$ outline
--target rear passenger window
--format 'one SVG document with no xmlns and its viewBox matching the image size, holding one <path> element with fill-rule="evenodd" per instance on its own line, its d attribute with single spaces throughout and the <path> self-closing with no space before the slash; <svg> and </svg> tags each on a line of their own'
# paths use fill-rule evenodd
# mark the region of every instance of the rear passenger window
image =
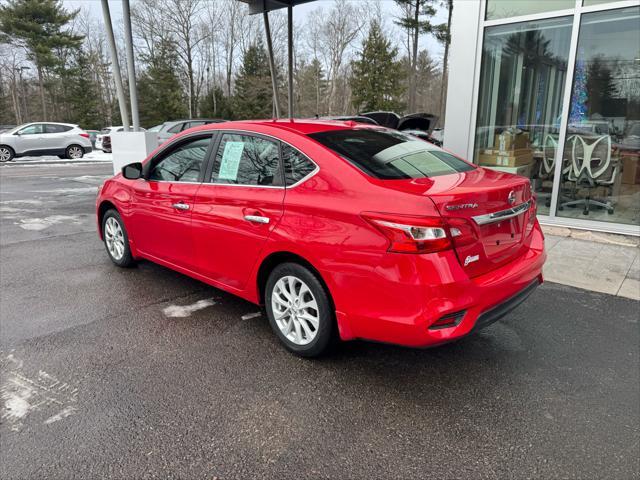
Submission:
<svg viewBox="0 0 640 480">
<path fill-rule="evenodd" d="M 63 125 L 49 124 L 45 124 L 45 133 L 61 133 L 69 131 L 74 127 Z"/>
<path fill-rule="evenodd" d="M 173 127 L 168 130 L 171 133 L 177 133 L 181 131 L 184 124 L 182 123 L 178 123 Z"/>
<path fill-rule="evenodd" d="M 285 179 L 287 186 L 293 185 L 301 180 L 315 170 L 316 167 L 314 163 L 303 154 L 287 144 L 282 144 L 282 155 Z"/>
<path fill-rule="evenodd" d="M 212 182 L 220 184 L 231 184 L 261 186 L 282 186 L 282 180 L 279 165 L 279 146 L 277 142 L 256 136 L 235 134 L 223 134 L 217 153 L 212 178 Z"/>
</svg>

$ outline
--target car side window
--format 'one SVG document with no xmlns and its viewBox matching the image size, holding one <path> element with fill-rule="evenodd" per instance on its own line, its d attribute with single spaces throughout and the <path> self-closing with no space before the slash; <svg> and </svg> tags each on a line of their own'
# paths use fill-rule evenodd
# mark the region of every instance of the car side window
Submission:
<svg viewBox="0 0 640 480">
<path fill-rule="evenodd" d="M 168 132 L 173 133 L 177 133 L 181 131 L 184 124 L 183 123 L 179 123 L 177 124 L 168 130 Z"/>
<path fill-rule="evenodd" d="M 62 133 L 68 131 L 72 129 L 72 127 L 62 125 L 50 124 L 46 124 L 45 127 L 45 133 Z"/>
<path fill-rule="evenodd" d="M 182 144 L 161 158 L 152 168 L 148 179 L 152 181 L 189 182 L 197 182 L 206 159 L 208 149 L 212 138 L 208 137 L 195 139 Z"/>
<path fill-rule="evenodd" d="M 260 137 L 251 135 L 224 133 L 221 139 L 216 156 L 212 178 L 212 183 L 260 186 L 282 186 L 282 179 L 279 166 L 279 146 L 277 142 Z"/>
<path fill-rule="evenodd" d="M 26 127 L 22 129 L 18 132 L 22 135 L 27 135 L 42 134 L 44 129 L 43 128 L 43 124 L 34 124 Z"/>
<path fill-rule="evenodd" d="M 282 143 L 282 155 L 283 167 L 286 185 L 289 186 L 294 184 L 301 180 L 315 170 L 316 166 L 309 158 L 294 148 L 286 144 Z"/>
</svg>

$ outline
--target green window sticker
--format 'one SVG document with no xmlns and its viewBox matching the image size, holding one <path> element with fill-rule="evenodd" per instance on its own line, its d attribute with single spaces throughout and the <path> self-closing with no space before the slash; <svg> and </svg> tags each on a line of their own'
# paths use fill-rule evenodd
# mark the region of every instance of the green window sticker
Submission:
<svg viewBox="0 0 640 480">
<path fill-rule="evenodd" d="M 239 166 L 243 152 L 245 143 L 243 142 L 227 141 L 225 145 L 222 157 L 218 178 L 223 180 L 236 181 L 237 179 Z"/>
</svg>

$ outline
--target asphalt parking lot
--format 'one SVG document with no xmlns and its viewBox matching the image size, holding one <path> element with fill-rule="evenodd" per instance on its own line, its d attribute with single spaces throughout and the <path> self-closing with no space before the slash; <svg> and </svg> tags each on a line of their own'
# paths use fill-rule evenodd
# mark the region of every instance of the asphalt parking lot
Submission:
<svg viewBox="0 0 640 480">
<path fill-rule="evenodd" d="M 638 478 L 640 417 L 638 301 L 547 283 L 509 317 L 479 333 L 454 344 L 428 350 L 413 350 L 362 342 L 343 344 L 330 358 L 306 361 L 283 351 L 256 306 L 147 261 L 128 271 L 113 267 L 96 235 L 93 212 L 96 187 L 110 173 L 110 165 L 0 166 L 0 357 L 2 412 L 0 431 L 0 477 L 4 479 L 175 478 L 386 478 Z"/>
</svg>

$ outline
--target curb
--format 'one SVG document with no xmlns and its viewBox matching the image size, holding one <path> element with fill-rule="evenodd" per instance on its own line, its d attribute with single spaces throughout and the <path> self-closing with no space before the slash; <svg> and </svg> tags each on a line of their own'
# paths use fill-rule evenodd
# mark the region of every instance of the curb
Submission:
<svg viewBox="0 0 640 480">
<path fill-rule="evenodd" d="M 112 164 L 112 160 L 93 160 L 90 159 L 86 160 L 70 160 L 48 161 L 41 162 L 37 161 L 19 162 L 11 161 L 0 164 L 0 167 L 18 166 L 33 165 L 39 166 L 54 165 L 61 165 L 84 164 Z"/>
</svg>

